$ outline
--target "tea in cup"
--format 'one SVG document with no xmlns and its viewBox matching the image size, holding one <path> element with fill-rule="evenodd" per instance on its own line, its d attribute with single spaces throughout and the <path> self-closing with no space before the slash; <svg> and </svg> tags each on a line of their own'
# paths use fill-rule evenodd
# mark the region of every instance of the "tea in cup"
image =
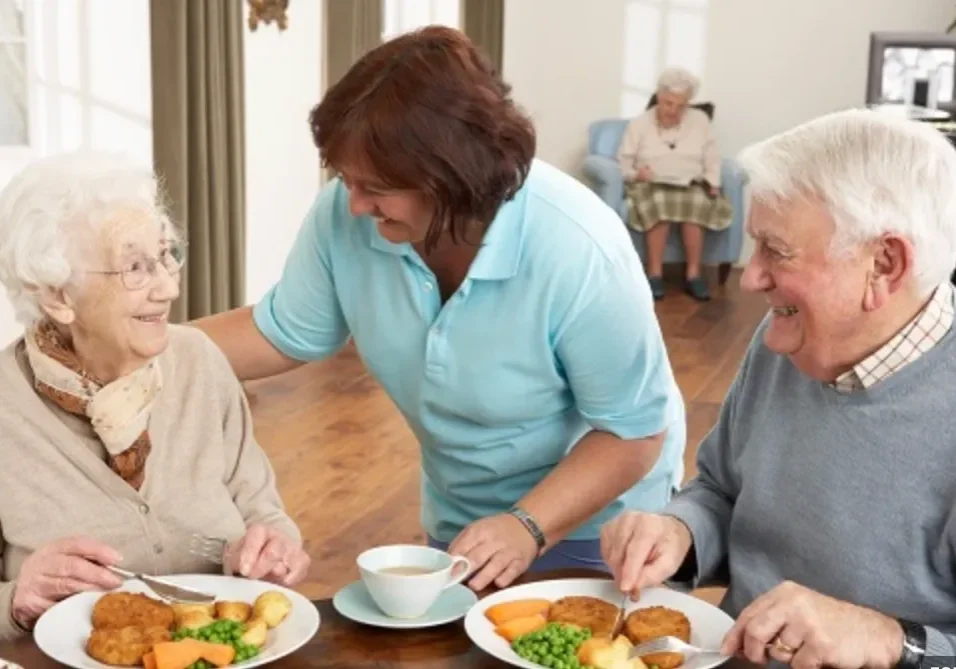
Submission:
<svg viewBox="0 0 956 669">
<path fill-rule="evenodd" d="M 390 617 L 402 619 L 412 619 L 424 616 L 446 589 L 462 582 L 471 573 L 471 564 L 466 557 L 454 557 L 443 551 L 431 547 L 419 545 L 391 545 L 369 549 L 358 556 L 357 563 L 361 577 L 371 597 L 384 614 Z"/>
</svg>

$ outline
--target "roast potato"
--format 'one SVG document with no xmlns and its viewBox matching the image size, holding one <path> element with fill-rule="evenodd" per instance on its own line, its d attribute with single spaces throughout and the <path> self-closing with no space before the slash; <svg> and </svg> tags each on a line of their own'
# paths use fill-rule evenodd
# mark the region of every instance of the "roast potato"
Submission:
<svg viewBox="0 0 956 669">
<path fill-rule="evenodd" d="M 250 619 L 252 612 L 252 606 L 245 602 L 229 601 L 218 601 L 215 605 L 215 612 L 216 618 L 221 619 L 231 620 L 236 622 L 243 623 Z"/>
<path fill-rule="evenodd" d="M 254 618 L 246 622 L 244 632 L 241 637 L 241 641 L 246 644 L 260 648 L 266 643 L 268 626 L 265 621 L 259 618 Z"/>
<path fill-rule="evenodd" d="M 263 620 L 270 629 L 278 626 L 286 617 L 290 612 L 292 608 L 292 603 L 286 595 L 279 591 L 272 590 L 262 593 L 255 601 L 253 607 L 253 617 Z"/>
</svg>

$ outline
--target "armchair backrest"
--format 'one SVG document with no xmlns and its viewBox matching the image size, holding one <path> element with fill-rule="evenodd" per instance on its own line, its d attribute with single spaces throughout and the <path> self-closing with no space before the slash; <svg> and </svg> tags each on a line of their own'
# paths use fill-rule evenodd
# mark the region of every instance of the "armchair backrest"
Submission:
<svg viewBox="0 0 956 669">
<path fill-rule="evenodd" d="M 589 125 L 588 136 L 588 155 L 599 155 L 615 159 L 625 131 L 630 121 L 629 119 L 617 119 L 613 118 L 596 121 Z"/>
</svg>

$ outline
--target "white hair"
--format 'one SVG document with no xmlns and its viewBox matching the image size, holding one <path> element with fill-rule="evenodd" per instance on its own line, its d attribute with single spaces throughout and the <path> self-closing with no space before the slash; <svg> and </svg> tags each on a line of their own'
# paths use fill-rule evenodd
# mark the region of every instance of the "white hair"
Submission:
<svg viewBox="0 0 956 669">
<path fill-rule="evenodd" d="M 42 317 L 38 291 L 43 288 L 58 289 L 77 284 L 82 275 L 74 265 L 78 235 L 89 234 L 95 225 L 110 219 L 121 209 L 133 208 L 148 212 L 167 225 L 171 235 L 178 237 L 180 233 L 171 226 L 161 199 L 159 184 L 150 170 L 124 156 L 104 153 L 79 152 L 55 155 L 35 161 L 14 177 L 0 194 L 0 283 L 5 287 L 19 322 L 28 328 Z"/>
<path fill-rule="evenodd" d="M 660 73 L 657 84 L 657 92 L 668 92 L 680 95 L 686 95 L 688 99 L 693 99 L 696 95 L 700 85 L 700 79 L 687 70 L 682 68 L 673 67 L 664 70 Z"/>
<path fill-rule="evenodd" d="M 948 279 L 956 263 L 956 149 L 931 125 L 872 110 L 852 109 L 824 115 L 745 149 L 738 158 L 742 168 L 748 174 L 752 199 L 772 207 L 807 198 L 822 202 L 834 220 L 835 232 L 830 252 L 840 256 L 891 231 L 906 238 L 914 245 L 914 273 L 920 293 L 926 294 Z"/>
</svg>

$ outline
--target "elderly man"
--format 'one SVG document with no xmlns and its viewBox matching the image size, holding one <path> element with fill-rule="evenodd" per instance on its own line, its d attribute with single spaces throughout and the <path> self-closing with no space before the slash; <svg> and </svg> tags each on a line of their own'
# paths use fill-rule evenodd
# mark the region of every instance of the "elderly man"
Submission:
<svg viewBox="0 0 956 669">
<path fill-rule="evenodd" d="M 759 328 L 721 410 L 718 423 L 699 448 L 699 473 L 660 514 L 629 513 L 603 527 L 602 551 L 622 589 L 631 592 L 667 581 L 688 587 L 712 584 L 728 585 L 721 607 L 737 619 L 722 649 L 760 663 L 776 660 L 798 667 L 919 667 L 920 655 L 956 655 L 956 420 L 948 390 L 956 377 L 956 335 L 953 331 L 954 296 L 949 280 L 956 256 L 956 151 L 930 127 L 856 109 L 825 116 L 747 149 L 741 159 L 753 186 L 748 228 L 756 247 L 741 280 L 745 289 L 765 294 L 772 310 Z"/>
</svg>

